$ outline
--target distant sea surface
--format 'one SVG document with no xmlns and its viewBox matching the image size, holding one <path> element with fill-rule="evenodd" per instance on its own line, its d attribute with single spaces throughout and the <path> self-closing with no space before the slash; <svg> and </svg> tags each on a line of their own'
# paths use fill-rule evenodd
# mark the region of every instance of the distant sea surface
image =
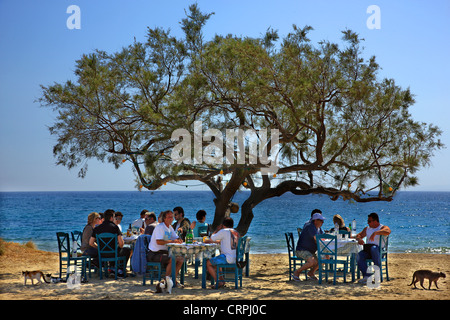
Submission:
<svg viewBox="0 0 450 320">
<path fill-rule="evenodd" d="M 280 197 L 266 200 L 254 208 L 254 218 L 247 234 L 252 238 L 251 245 L 251 253 L 287 253 L 284 232 L 293 232 L 297 240 L 297 227 L 301 227 L 310 217 L 311 211 L 315 208 L 321 209 L 326 219 L 322 229 L 332 228 L 332 216 L 339 213 L 344 219 L 347 226 L 356 218 L 358 233 L 366 225 L 368 213 L 375 212 L 379 214 L 381 223 L 389 226 L 392 231 L 390 239 L 390 252 L 403 253 L 408 252 L 450 254 L 450 192 L 410 192 L 404 191 L 398 193 L 392 202 L 352 203 L 340 200 L 332 201 L 326 196 L 311 195 L 307 196 L 298 196 L 288 193 Z M 207 212 L 206 222 L 212 223 L 214 215 L 213 193 L 208 191 L 159 191 L 149 192 L 127 191 L 113 192 L 0 192 L 0 236 L 3 240 L 24 243 L 32 240 L 40 250 L 57 251 L 56 232 L 82 231 L 87 221 L 88 214 L 93 211 L 104 212 L 107 208 L 124 213 L 122 224 L 123 231 L 138 217 L 143 208 L 158 214 L 162 211 L 182 206 L 188 219 L 195 222 L 195 213 L 202 208 Z M 233 200 L 241 205 L 248 196 L 249 192 L 238 192 Z M 240 218 L 240 212 L 232 215 L 236 227 Z"/>
</svg>

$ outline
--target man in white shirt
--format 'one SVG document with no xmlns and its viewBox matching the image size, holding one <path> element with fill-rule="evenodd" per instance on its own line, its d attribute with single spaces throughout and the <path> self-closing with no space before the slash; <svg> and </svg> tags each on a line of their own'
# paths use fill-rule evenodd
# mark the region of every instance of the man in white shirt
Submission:
<svg viewBox="0 0 450 320">
<path fill-rule="evenodd" d="M 139 229 L 144 227 L 145 218 L 145 214 L 149 211 L 145 209 L 143 210 L 142 210 L 140 214 L 140 218 L 136 219 L 131 225 L 132 228 L 135 228 L 139 230 Z"/>
<path fill-rule="evenodd" d="M 364 245 L 364 250 L 360 251 L 357 256 L 357 260 L 358 266 L 363 275 L 363 279 L 358 282 L 365 283 L 370 276 L 367 272 L 368 267 L 366 261 L 368 259 L 372 259 L 374 262 L 374 264 L 381 268 L 381 259 L 379 249 L 379 236 L 382 235 L 388 236 L 391 232 L 390 227 L 380 224 L 378 214 L 376 213 L 372 213 L 368 215 L 368 222 L 367 220 L 369 226 L 364 228 L 361 232 L 356 235 L 356 239 L 360 245 Z M 366 237 L 367 243 L 366 245 L 362 239 Z"/>
<path fill-rule="evenodd" d="M 215 280 L 218 281 L 217 277 L 216 268 L 216 264 L 223 264 L 227 263 L 231 264 L 236 262 L 236 251 L 238 243 L 239 235 L 237 231 L 232 228 L 234 223 L 232 218 L 226 217 L 223 222 L 221 226 L 211 235 L 211 239 L 206 241 L 210 243 L 214 242 L 216 243 L 220 243 L 221 249 L 220 247 L 221 254 L 208 260 L 206 265 L 208 271 Z M 219 281 L 218 287 L 223 287 L 224 283 Z"/>
<path fill-rule="evenodd" d="M 147 255 L 147 261 L 152 262 L 160 262 L 165 269 L 166 267 L 166 275 L 171 275 L 171 265 L 172 260 L 168 253 L 168 243 L 181 243 L 183 242 L 178 236 L 171 226 L 174 218 L 173 216 L 173 212 L 169 210 L 164 212 L 162 216 L 163 222 L 157 225 L 154 230 L 149 245 L 149 251 Z M 184 261 L 182 257 L 176 257 L 176 274 L 177 276 Z"/>
</svg>

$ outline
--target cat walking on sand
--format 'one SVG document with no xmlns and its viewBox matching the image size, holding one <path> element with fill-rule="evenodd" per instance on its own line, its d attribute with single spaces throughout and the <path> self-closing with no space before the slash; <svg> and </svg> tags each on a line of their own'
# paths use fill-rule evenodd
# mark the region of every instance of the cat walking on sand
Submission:
<svg viewBox="0 0 450 320">
<path fill-rule="evenodd" d="M 446 277 L 445 273 L 441 272 L 433 272 L 430 270 L 418 270 L 414 272 L 411 284 L 408 285 L 410 286 L 414 284 L 414 288 L 416 288 L 416 283 L 420 281 L 420 285 L 425 289 L 423 285 L 424 280 L 427 279 L 429 280 L 429 286 L 428 290 L 430 290 L 432 282 L 434 282 L 437 289 L 439 289 L 437 285 L 437 281 L 438 281 L 440 277 L 444 278 Z"/>
<path fill-rule="evenodd" d="M 24 285 L 26 285 L 28 279 L 31 279 L 32 285 L 34 285 L 34 280 L 36 280 L 39 282 L 37 283 L 42 283 L 41 278 L 47 283 L 49 283 L 51 282 L 47 280 L 46 277 L 51 277 L 51 274 L 45 274 L 41 271 L 22 271 L 22 275 L 24 276 Z"/>
</svg>

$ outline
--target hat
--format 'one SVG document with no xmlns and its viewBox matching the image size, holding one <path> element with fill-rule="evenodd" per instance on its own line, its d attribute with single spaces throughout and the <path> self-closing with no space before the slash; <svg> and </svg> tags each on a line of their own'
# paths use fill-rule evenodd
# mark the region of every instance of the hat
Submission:
<svg viewBox="0 0 450 320">
<path fill-rule="evenodd" d="M 325 219 L 320 213 L 316 213 L 312 216 L 311 220 L 320 220 L 324 221 Z"/>
</svg>

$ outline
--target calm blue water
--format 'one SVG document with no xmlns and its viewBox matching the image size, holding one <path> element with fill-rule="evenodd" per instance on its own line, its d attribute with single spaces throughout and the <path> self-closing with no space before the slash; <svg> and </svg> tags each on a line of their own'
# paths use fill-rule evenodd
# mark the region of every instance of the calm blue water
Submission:
<svg viewBox="0 0 450 320">
<path fill-rule="evenodd" d="M 312 209 L 317 208 L 321 209 L 327 219 L 324 224 L 325 229 L 332 228 L 332 216 L 337 213 L 343 217 L 347 225 L 356 218 L 358 232 L 365 226 L 368 213 L 375 212 L 379 213 L 381 223 L 388 225 L 392 231 L 390 239 L 390 252 L 450 253 L 449 229 L 450 225 L 450 192 L 399 192 L 393 202 L 353 203 L 339 201 L 334 202 L 325 196 L 295 196 L 289 193 L 277 198 L 269 199 L 258 205 L 254 210 L 254 218 L 248 233 L 252 238 L 252 253 L 283 253 L 287 251 L 283 232 L 292 232 L 297 235 L 296 227 L 300 227 L 309 219 Z M 56 232 L 65 231 L 82 230 L 86 223 L 87 216 L 91 211 L 102 212 L 110 208 L 124 213 L 122 226 L 126 228 L 139 214 L 143 208 L 157 213 L 180 205 L 184 208 L 186 215 L 191 221 L 195 221 L 195 213 L 200 209 L 207 210 L 207 223 L 212 223 L 214 214 L 213 195 L 208 191 L 165 191 L 145 192 L 132 191 L 128 192 L 0 192 L 0 239 L 22 243 L 32 240 L 40 250 L 57 251 Z M 236 194 L 234 201 L 242 204 L 248 194 L 243 192 Z M 232 215 L 236 226 L 240 218 L 240 213 Z"/>
</svg>

